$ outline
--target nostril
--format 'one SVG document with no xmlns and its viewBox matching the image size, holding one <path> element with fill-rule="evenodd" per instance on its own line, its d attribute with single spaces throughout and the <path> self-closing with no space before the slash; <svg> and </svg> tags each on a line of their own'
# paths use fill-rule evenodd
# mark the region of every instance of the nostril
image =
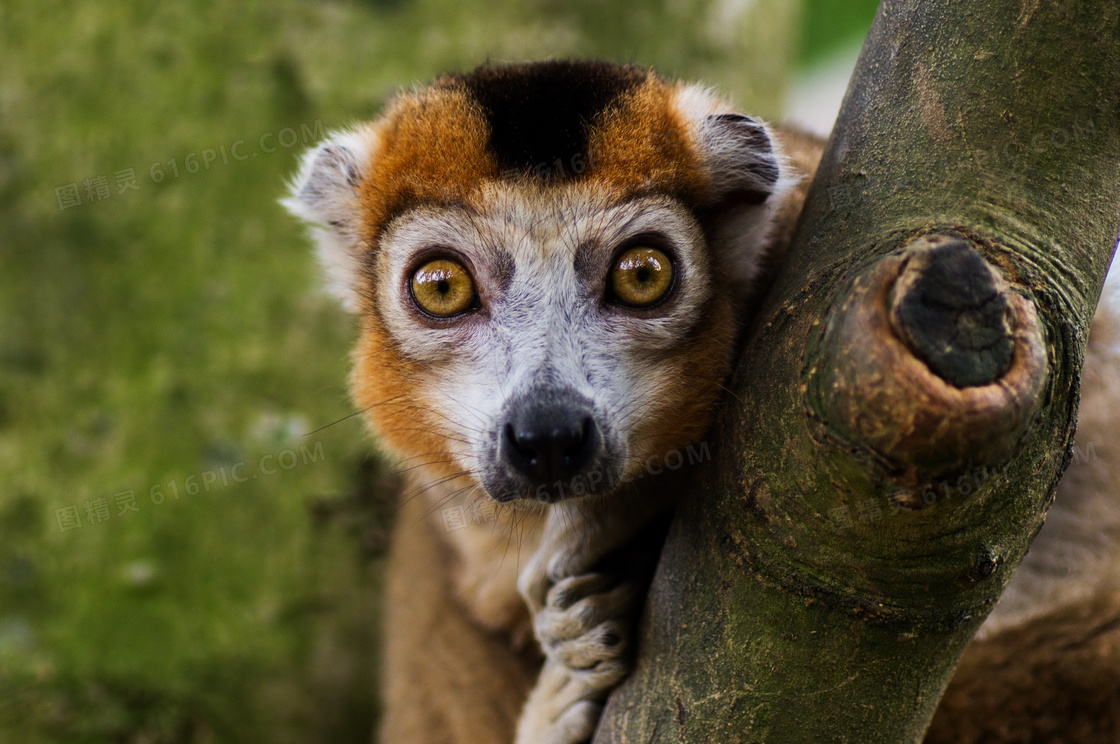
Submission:
<svg viewBox="0 0 1120 744">
<path fill-rule="evenodd" d="M 511 447 L 520 455 L 525 458 L 529 458 L 533 457 L 534 453 L 531 447 L 532 436 L 524 433 L 520 436 L 512 423 L 508 423 L 504 428 L 504 437 Z"/>
<path fill-rule="evenodd" d="M 579 423 L 578 427 L 573 427 L 566 430 L 558 429 L 554 430 L 554 441 L 559 454 L 565 458 L 574 459 L 579 457 L 587 448 L 593 433 L 594 423 L 590 417 L 586 417 Z"/>
<path fill-rule="evenodd" d="M 576 442 L 569 450 L 569 454 L 578 454 L 585 450 L 591 439 L 594 428 L 594 422 L 590 417 L 586 417 L 581 422 Z"/>
</svg>

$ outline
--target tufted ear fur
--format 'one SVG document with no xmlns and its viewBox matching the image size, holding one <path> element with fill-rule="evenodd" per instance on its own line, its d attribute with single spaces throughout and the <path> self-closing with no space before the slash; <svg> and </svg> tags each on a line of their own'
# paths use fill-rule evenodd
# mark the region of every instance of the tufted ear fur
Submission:
<svg viewBox="0 0 1120 744">
<path fill-rule="evenodd" d="M 776 188 L 781 170 L 770 132 L 760 120 L 736 113 L 721 113 L 707 116 L 701 131 L 713 190 L 718 198 L 726 201 L 730 199 L 745 204 L 762 203 Z"/>
<path fill-rule="evenodd" d="M 702 88 L 690 86 L 681 91 L 678 106 L 691 125 L 704 163 L 709 183 L 708 196 L 699 211 L 709 240 L 741 297 L 750 294 L 774 238 L 774 228 L 786 197 L 800 179 L 783 154 L 773 131 L 760 120 L 732 111 L 730 106 Z"/>
<path fill-rule="evenodd" d="M 318 256 L 326 274 L 328 291 L 338 299 L 348 311 L 356 313 L 360 310 L 359 297 L 363 247 L 359 222 L 360 209 L 359 190 L 372 156 L 374 142 L 372 133 L 352 130 L 332 134 L 322 143 L 303 155 L 297 176 L 291 184 L 289 196 L 281 202 L 292 214 L 309 224 L 309 231 L 317 246 Z"/>
</svg>

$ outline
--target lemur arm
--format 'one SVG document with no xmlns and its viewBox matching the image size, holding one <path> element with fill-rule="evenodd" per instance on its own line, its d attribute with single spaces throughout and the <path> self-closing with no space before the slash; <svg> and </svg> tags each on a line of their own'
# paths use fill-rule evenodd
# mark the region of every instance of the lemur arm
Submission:
<svg viewBox="0 0 1120 744">
<path fill-rule="evenodd" d="M 657 526 L 658 518 L 670 512 L 673 501 L 668 482 L 664 488 L 614 494 L 607 503 L 562 502 L 549 508 L 542 543 L 518 578 L 519 588 L 533 615 L 534 629 L 547 659 L 519 720 L 516 744 L 575 744 L 591 740 L 607 696 L 630 671 L 630 649 L 635 617 L 645 593 L 662 532 Z M 631 550 L 644 531 L 653 533 L 645 542 L 655 543 L 653 551 Z M 624 564 L 610 565 L 607 557 L 625 547 L 627 551 Z"/>
</svg>

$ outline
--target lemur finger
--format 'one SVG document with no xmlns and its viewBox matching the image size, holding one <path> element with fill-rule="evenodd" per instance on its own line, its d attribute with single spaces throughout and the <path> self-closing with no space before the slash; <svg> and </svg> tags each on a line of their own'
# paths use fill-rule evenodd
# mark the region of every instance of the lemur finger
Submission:
<svg viewBox="0 0 1120 744">
<path fill-rule="evenodd" d="M 617 579 L 607 575 L 595 573 L 563 578 L 556 583 L 547 591 L 546 605 L 552 608 L 563 610 L 567 609 L 578 601 L 591 595 L 600 595 L 606 592 L 613 586 L 618 583 Z"/>
<path fill-rule="evenodd" d="M 522 572 L 518 579 L 518 590 L 530 609 L 535 614 L 546 606 L 559 605 L 566 606 L 589 594 L 601 593 L 617 582 L 608 575 L 593 573 L 572 574 L 566 573 L 568 566 L 565 561 L 558 561 L 554 555 L 547 563 L 547 570 L 544 561 L 534 557 Z"/>
<path fill-rule="evenodd" d="M 627 652 L 629 645 L 629 636 L 622 624 L 616 621 L 609 621 L 598 626 L 590 632 L 578 638 L 557 644 L 550 653 L 550 658 L 565 665 L 575 677 L 594 689 L 605 690 L 617 683 L 628 671 L 630 666 Z"/>
<path fill-rule="evenodd" d="M 538 612 L 534 620 L 534 627 L 538 638 L 547 653 L 557 643 L 578 638 L 586 634 L 605 621 L 612 620 L 625 620 L 627 628 L 637 592 L 634 586 L 623 584 L 608 592 L 586 596 L 565 609 L 555 607 L 551 602 Z"/>
</svg>

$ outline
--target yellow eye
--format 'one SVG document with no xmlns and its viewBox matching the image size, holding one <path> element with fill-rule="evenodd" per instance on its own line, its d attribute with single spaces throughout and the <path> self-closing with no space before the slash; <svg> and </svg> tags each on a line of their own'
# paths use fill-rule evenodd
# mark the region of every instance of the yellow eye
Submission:
<svg viewBox="0 0 1120 744">
<path fill-rule="evenodd" d="M 476 293 L 474 283 L 466 268 L 458 262 L 450 259 L 438 259 L 426 263 L 416 270 L 411 279 L 411 291 L 416 304 L 425 312 L 438 317 L 450 317 L 464 312 L 472 308 L 476 303 Z"/>
<path fill-rule="evenodd" d="M 624 305 L 638 308 L 649 307 L 660 301 L 667 295 L 673 284 L 673 267 L 667 255 L 655 248 L 637 247 L 624 252 L 611 270 L 609 277 L 610 290 L 614 298 Z"/>
</svg>

